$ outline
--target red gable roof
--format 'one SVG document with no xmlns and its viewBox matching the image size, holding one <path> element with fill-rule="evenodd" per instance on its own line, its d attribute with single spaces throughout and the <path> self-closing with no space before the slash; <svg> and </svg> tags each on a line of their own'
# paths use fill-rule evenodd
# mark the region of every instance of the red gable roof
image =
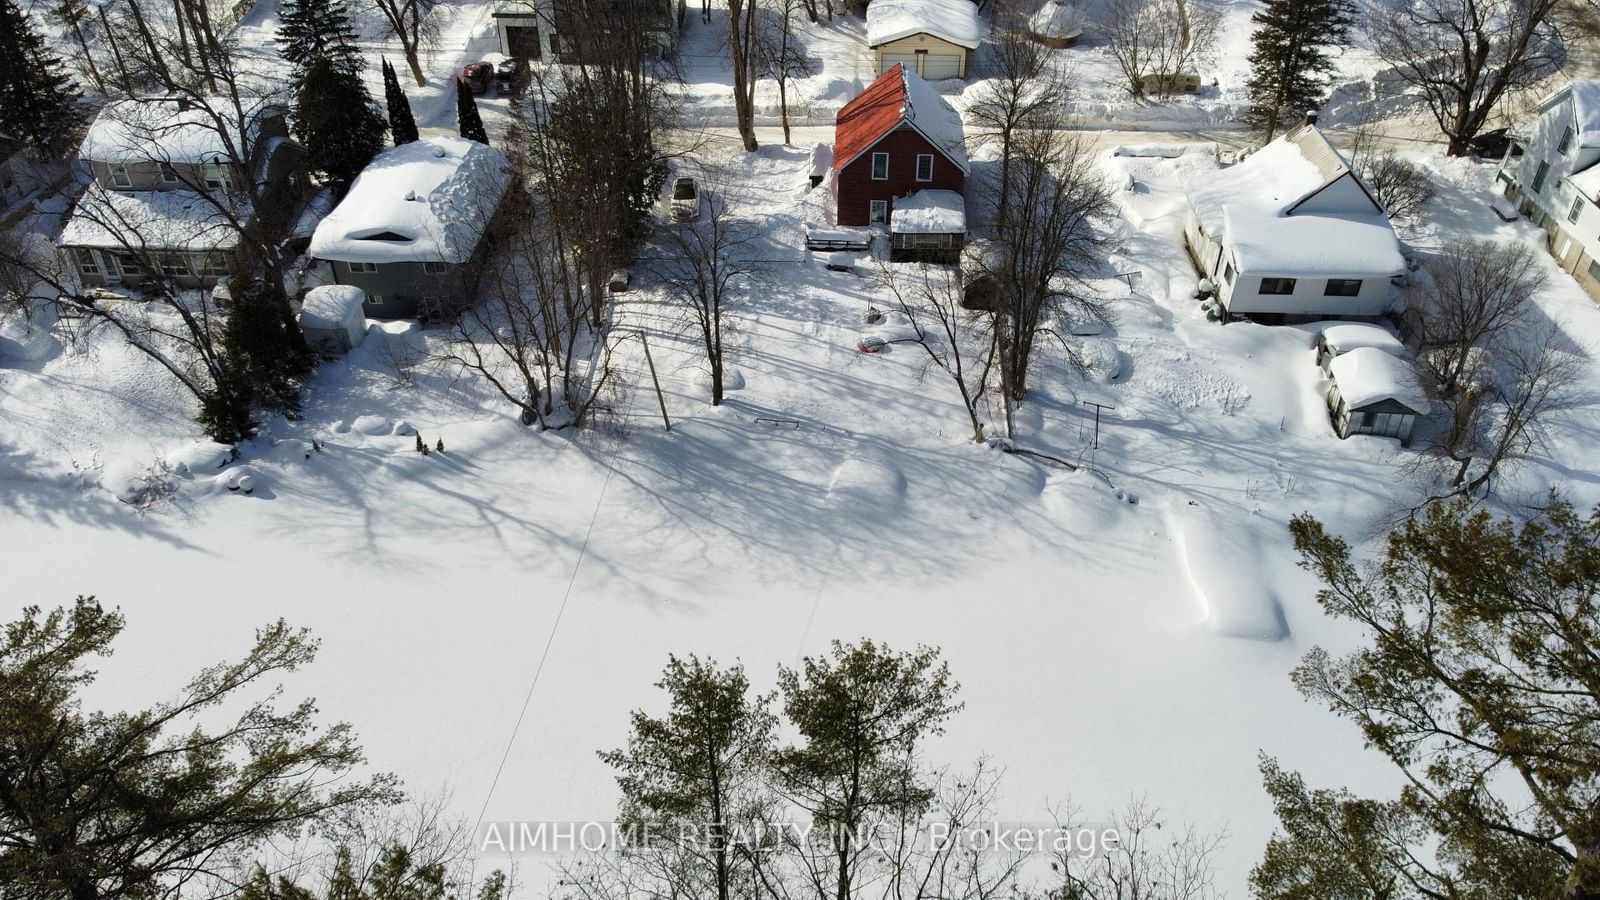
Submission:
<svg viewBox="0 0 1600 900">
<path fill-rule="evenodd" d="M 848 103 L 837 113 L 834 153 L 834 169 L 841 169 L 901 123 L 907 104 L 903 64 L 896 64 L 877 78 L 866 90 Z"/>
</svg>

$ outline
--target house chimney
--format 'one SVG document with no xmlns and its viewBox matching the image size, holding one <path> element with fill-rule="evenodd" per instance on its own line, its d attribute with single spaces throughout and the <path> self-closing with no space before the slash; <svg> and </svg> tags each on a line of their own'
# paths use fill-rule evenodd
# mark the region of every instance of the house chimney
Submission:
<svg viewBox="0 0 1600 900">
<path fill-rule="evenodd" d="M 1312 126 L 1317 125 L 1319 114 L 1316 109 L 1306 111 L 1303 125 Z"/>
</svg>

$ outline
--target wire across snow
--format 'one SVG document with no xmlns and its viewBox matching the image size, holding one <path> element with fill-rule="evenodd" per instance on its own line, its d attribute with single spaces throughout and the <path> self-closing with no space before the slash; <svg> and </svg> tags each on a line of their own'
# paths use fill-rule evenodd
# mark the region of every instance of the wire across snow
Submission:
<svg viewBox="0 0 1600 900">
<path fill-rule="evenodd" d="M 982 28 L 976 4 L 969 0 L 875 0 L 868 6 L 866 15 L 867 43 L 873 48 L 917 34 L 928 34 L 969 49 L 976 49 L 981 42 Z"/>
<path fill-rule="evenodd" d="M 418 262 L 463 263 L 471 257 L 510 181 L 506 157 L 496 149 L 457 136 L 425 137 L 379 154 L 356 179 L 345 198 L 318 224 L 308 251 L 314 258 L 367 263 Z"/>
</svg>

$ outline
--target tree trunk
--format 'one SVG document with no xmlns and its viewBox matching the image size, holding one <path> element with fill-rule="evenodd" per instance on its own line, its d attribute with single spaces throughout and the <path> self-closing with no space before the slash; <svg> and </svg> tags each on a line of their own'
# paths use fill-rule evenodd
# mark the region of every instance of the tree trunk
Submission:
<svg viewBox="0 0 1600 900">
<path fill-rule="evenodd" d="M 417 86 L 421 87 L 426 85 L 427 81 L 420 66 L 419 55 L 415 41 L 403 41 L 404 49 L 404 55 Z"/>
<path fill-rule="evenodd" d="M 790 123 L 786 95 L 786 78 L 779 77 L 778 82 L 780 101 L 780 109 L 781 121 L 784 138 L 784 144 L 787 146 L 792 144 Z"/>
</svg>

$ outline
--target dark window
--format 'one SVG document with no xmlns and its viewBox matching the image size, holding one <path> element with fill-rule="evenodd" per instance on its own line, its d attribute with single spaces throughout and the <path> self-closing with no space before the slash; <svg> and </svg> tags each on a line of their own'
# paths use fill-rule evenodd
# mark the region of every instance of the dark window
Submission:
<svg viewBox="0 0 1600 900">
<path fill-rule="evenodd" d="M 161 180 L 165 183 L 175 183 L 179 181 L 178 175 L 174 167 L 167 163 L 159 163 Z"/>
<path fill-rule="evenodd" d="M 368 262 L 347 262 L 348 270 L 353 273 L 372 272 L 377 272 L 377 264 Z"/>
<path fill-rule="evenodd" d="M 1532 184 L 1532 191 L 1537 192 L 1542 191 L 1550 167 L 1548 162 L 1541 161 L 1538 166 Z"/>
<path fill-rule="evenodd" d="M 916 161 L 916 180 L 920 182 L 931 181 L 933 177 L 934 158 L 932 154 L 918 154 Z"/>
<path fill-rule="evenodd" d="M 1329 279 L 1324 292 L 1324 296 L 1344 296 L 1349 297 L 1358 296 L 1363 282 L 1358 279 Z"/>
<path fill-rule="evenodd" d="M 113 165 L 111 168 L 111 174 L 114 185 L 121 187 L 128 187 L 132 184 L 130 175 L 125 165 Z"/>
<path fill-rule="evenodd" d="M 98 258 L 95 251 L 87 249 L 79 249 L 75 251 L 80 271 L 85 274 L 91 275 L 98 274 L 100 270 Z"/>
<path fill-rule="evenodd" d="M 1225 267 L 1224 278 L 1225 282 L 1231 286 L 1235 278 L 1235 269 L 1230 261 Z"/>
<path fill-rule="evenodd" d="M 1294 292 L 1296 280 L 1291 278 L 1262 278 L 1259 294 L 1266 295 L 1288 295 Z"/>
<path fill-rule="evenodd" d="M 869 219 L 871 224 L 882 224 L 886 222 L 888 217 L 888 201 L 884 200 L 872 200 L 870 203 L 870 212 Z"/>
<path fill-rule="evenodd" d="M 1600 280 L 1600 260 L 1591 260 L 1588 266 L 1588 273 L 1591 278 L 1598 280 Z"/>
<path fill-rule="evenodd" d="M 1581 212 L 1585 197 L 1580 192 L 1574 199 L 1569 214 L 1569 222 L 1577 223 Z"/>
<path fill-rule="evenodd" d="M 1362 413 L 1360 427 L 1365 428 L 1372 428 L 1375 423 L 1376 413 L 1369 411 Z"/>
<path fill-rule="evenodd" d="M 443 274 L 447 271 L 447 265 L 443 262 L 428 261 L 424 263 L 424 269 L 425 273 L 434 275 Z"/>
<path fill-rule="evenodd" d="M 871 178 L 874 180 L 887 180 L 889 173 L 889 154 L 874 152 L 871 158 Z"/>
<path fill-rule="evenodd" d="M 1557 147 L 1559 153 L 1564 155 L 1570 150 L 1573 133 L 1572 128 L 1566 127 L 1563 132 Z"/>
</svg>

